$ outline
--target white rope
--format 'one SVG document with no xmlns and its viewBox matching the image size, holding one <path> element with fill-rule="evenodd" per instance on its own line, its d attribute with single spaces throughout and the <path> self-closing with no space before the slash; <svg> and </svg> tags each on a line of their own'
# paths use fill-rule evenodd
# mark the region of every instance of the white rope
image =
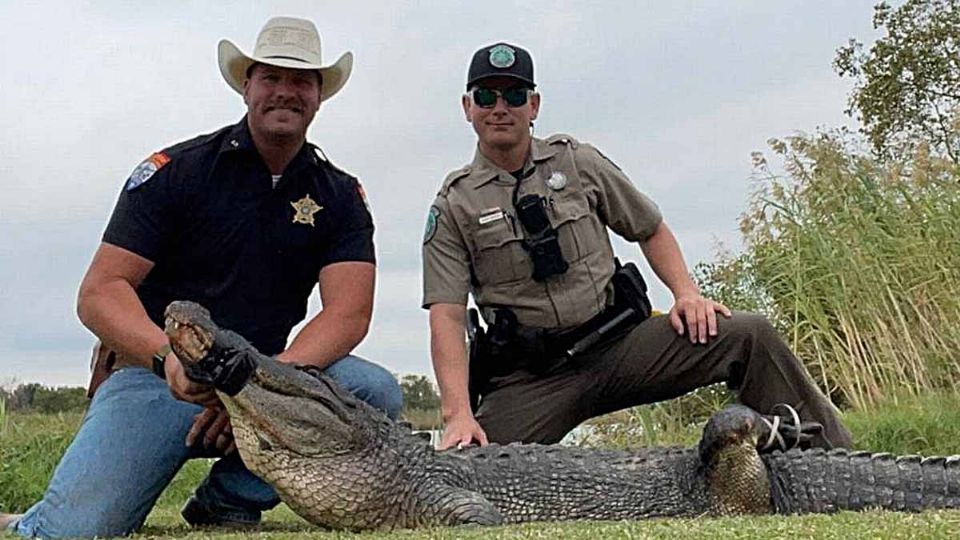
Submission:
<svg viewBox="0 0 960 540">
<path fill-rule="evenodd" d="M 786 444 L 783 438 L 779 432 L 780 420 L 779 416 L 773 415 L 773 423 L 762 416 L 760 417 L 767 425 L 770 430 L 770 433 L 767 440 L 761 449 L 761 451 L 765 451 L 773 447 L 775 443 L 779 444 L 778 448 L 782 449 L 786 447 Z"/>
<path fill-rule="evenodd" d="M 796 431 L 793 443 L 790 447 L 784 450 L 789 450 L 795 448 L 799 445 L 801 432 L 801 423 L 799 415 L 795 408 L 785 403 L 781 403 L 773 406 L 772 412 L 776 412 L 778 408 L 783 407 L 788 411 L 793 420 Z M 779 414 L 774 417 L 779 419 Z"/>
</svg>

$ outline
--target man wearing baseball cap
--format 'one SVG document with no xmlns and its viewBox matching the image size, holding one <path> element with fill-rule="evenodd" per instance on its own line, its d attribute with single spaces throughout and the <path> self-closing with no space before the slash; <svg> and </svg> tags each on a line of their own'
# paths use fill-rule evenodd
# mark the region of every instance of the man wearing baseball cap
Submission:
<svg viewBox="0 0 960 540">
<path fill-rule="evenodd" d="M 557 442 L 583 420 L 619 409 L 675 397 L 721 380 L 737 390 L 740 401 L 760 412 L 785 416 L 794 440 L 771 440 L 770 446 L 790 446 L 800 442 L 825 447 L 850 445 L 851 439 L 833 407 L 769 323 L 757 314 L 735 312 L 703 296 L 691 278 L 676 240 L 656 205 L 636 188 L 623 171 L 591 145 L 562 134 L 541 139 L 531 136 L 531 128 L 541 109 L 531 56 L 523 47 L 498 42 L 476 51 L 470 64 L 461 109 L 479 139 L 473 162 L 447 175 L 429 211 L 423 243 L 423 307 L 429 309 L 432 358 L 441 393 L 445 426 L 441 447 L 480 442 Z M 614 256 L 607 230 L 638 244 L 654 272 L 675 296 L 668 316 L 652 317 L 644 281 L 634 264 L 621 264 Z M 480 313 L 465 308 L 471 294 Z M 471 343 L 465 348 L 465 328 Z"/>
<path fill-rule="evenodd" d="M 44 497 L 22 516 L 0 515 L 1 524 L 26 537 L 109 537 L 129 534 L 140 527 L 160 494 L 186 460 L 196 457 L 221 457 L 181 512 L 191 525 L 256 525 L 262 511 L 279 504 L 275 491 L 245 468 L 233 445 L 229 419 L 212 388 L 188 381 L 162 330 L 164 309 L 173 300 L 193 300 L 207 307 L 218 324 L 242 334 L 260 350 L 282 361 L 321 367 L 343 386 L 395 418 L 400 413 L 401 391 L 393 376 L 382 367 L 348 354 L 366 335 L 371 315 L 375 269 L 372 220 L 359 181 L 328 162 L 305 137 L 319 107 L 341 90 L 351 74 L 352 56 L 348 51 L 329 67 L 322 63 L 320 37 L 312 21 L 278 16 L 266 22 L 249 56 L 225 39 L 219 43 L 219 67 L 228 85 L 242 96 L 248 112 L 238 123 L 156 152 L 139 164 L 127 180 L 79 292 L 78 312 L 83 323 L 100 338 L 98 370 L 90 390 L 93 398 L 82 426 L 56 470 Z M 292 328 L 305 318 L 309 293 L 318 283 L 323 309 L 287 343 Z"/>
</svg>

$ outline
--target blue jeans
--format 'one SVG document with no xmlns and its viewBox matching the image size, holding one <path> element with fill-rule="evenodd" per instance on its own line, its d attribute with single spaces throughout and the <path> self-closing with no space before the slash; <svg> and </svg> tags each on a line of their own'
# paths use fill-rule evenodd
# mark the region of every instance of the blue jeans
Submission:
<svg viewBox="0 0 960 540">
<path fill-rule="evenodd" d="M 183 443 L 195 415 L 202 410 L 200 406 L 174 399 L 165 382 L 145 368 L 119 369 L 99 388 L 74 439 L 58 465 L 42 500 L 30 508 L 14 527 L 14 531 L 25 537 L 57 538 L 67 537 L 119 536 L 132 533 L 141 526 L 160 495 L 187 459 L 210 456 L 201 442 L 189 448 Z M 280 501 L 273 489 L 245 468 L 236 452 L 217 461 L 194 495 L 199 501 L 219 514 L 258 519 L 261 511 L 275 507 Z M 401 390 L 393 375 L 380 366 L 354 356 L 347 356 L 327 368 L 325 372 L 344 388 L 394 418 L 398 417 L 402 403 Z"/>
</svg>

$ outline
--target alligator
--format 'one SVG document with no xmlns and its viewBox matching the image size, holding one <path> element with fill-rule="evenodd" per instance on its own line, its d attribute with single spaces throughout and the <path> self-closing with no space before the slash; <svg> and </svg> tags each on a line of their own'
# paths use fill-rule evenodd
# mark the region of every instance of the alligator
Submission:
<svg viewBox="0 0 960 540">
<path fill-rule="evenodd" d="M 364 530 L 469 524 L 491 525 L 535 521 L 574 520 L 630 520 L 657 517 L 690 517 L 707 515 L 824 513 L 875 508 L 903 511 L 960 507 L 960 456 L 926 458 L 833 449 L 817 449 L 759 452 L 765 441 L 780 433 L 758 413 L 742 405 L 731 405 L 712 416 L 695 448 L 651 448 L 623 451 L 552 445 L 496 445 L 437 451 L 431 444 L 344 390 L 319 370 L 292 366 L 260 353 L 240 335 L 217 326 L 202 305 L 176 301 L 166 309 L 165 332 L 189 379 L 214 386 L 229 412 L 237 446 L 246 467 L 272 485 L 288 507 L 311 523 L 330 529 Z M 795 425 L 792 436 L 802 438 Z"/>
</svg>

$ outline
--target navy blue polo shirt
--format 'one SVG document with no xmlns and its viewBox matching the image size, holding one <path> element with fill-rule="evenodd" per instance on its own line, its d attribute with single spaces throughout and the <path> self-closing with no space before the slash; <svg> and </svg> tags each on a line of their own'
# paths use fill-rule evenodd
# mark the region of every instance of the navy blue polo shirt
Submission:
<svg viewBox="0 0 960 540">
<path fill-rule="evenodd" d="M 358 181 L 317 156 L 315 148 L 307 142 L 286 169 L 274 188 L 270 172 L 255 148 L 244 117 L 238 124 L 176 145 L 154 155 L 138 167 L 123 188 L 102 240 L 128 250 L 156 263 L 136 291 L 151 319 L 162 327 L 164 309 L 173 300 L 193 300 L 207 307 L 218 324 L 241 334 L 267 355 L 283 351 L 291 328 L 305 318 L 309 296 L 324 265 L 346 261 L 374 262 L 373 223 Z"/>
</svg>

